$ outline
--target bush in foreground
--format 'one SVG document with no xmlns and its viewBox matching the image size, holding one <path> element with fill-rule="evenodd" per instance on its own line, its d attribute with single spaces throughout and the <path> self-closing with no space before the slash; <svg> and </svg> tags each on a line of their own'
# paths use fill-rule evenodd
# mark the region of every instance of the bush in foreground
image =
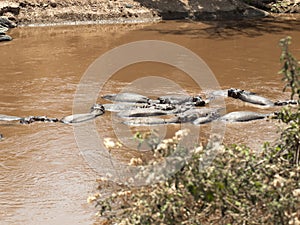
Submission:
<svg viewBox="0 0 300 225">
<path fill-rule="evenodd" d="M 240 224 L 300 224 L 300 185 L 299 181 L 300 167 L 291 165 L 289 161 L 282 157 L 277 155 L 277 150 L 265 150 L 260 156 L 252 152 L 246 147 L 232 146 L 221 151 L 211 166 L 202 171 L 198 169 L 205 153 L 202 147 L 197 147 L 189 162 L 182 169 L 167 181 L 138 189 L 121 188 L 109 197 L 104 199 L 99 196 L 93 199 L 100 208 L 100 215 L 120 224 Z"/>
</svg>

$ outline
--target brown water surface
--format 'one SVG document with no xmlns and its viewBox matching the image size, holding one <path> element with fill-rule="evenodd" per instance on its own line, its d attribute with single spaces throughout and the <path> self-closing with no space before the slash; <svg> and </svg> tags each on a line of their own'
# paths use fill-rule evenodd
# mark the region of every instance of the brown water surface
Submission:
<svg viewBox="0 0 300 225">
<path fill-rule="evenodd" d="M 295 56 L 300 58 L 300 20 L 278 20 L 268 19 L 263 21 L 221 22 L 208 23 L 188 22 L 163 22 L 158 24 L 140 25 L 107 25 L 19 28 L 13 30 L 9 33 L 15 39 L 8 43 L 0 43 L 1 52 L 0 57 L 0 114 L 14 115 L 18 116 L 43 115 L 60 118 L 72 114 L 72 105 L 77 86 L 82 76 L 90 64 L 98 57 L 114 47 L 134 41 L 152 39 L 174 42 L 191 50 L 204 60 L 214 73 L 222 89 L 234 87 L 253 91 L 272 100 L 287 99 L 290 94 L 281 92 L 283 85 L 277 72 L 280 68 L 278 40 L 289 34 L 293 39 L 292 50 Z M 86 203 L 86 198 L 95 191 L 97 174 L 88 166 L 76 144 L 72 126 L 59 123 L 34 123 L 26 126 L 15 122 L 0 122 L 0 132 L 6 137 L 0 143 L 0 224 L 92 224 L 95 219 L 93 206 Z M 173 81 L 190 94 L 204 93 L 187 74 L 171 66 L 159 63 L 148 62 L 131 65 L 117 72 L 104 86 L 99 95 L 117 92 L 137 79 L 149 76 L 159 76 Z M 273 140 L 277 137 L 275 124 L 262 120 L 249 123 L 227 124 L 225 143 L 244 143 L 258 151 L 263 142 Z M 96 120 L 97 129 L 102 137 L 115 137 L 116 132 L 113 128 L 109 112 Z M 248 110 L 263 112 L 273 112 L 274 108 L 265 109 L 254 107 L 233 99 L 226 99 L 227 111 Z M 179 91 L 169 87 L 156 86 L 149 92 L 154 96 L 167 93 L 178 93 Z M 120 148 L 112 153 L 119 159 L 127 160 L 137 153 Z M 171 131 L 167 131 L 167 136 L 180 127 L 174 125 Z M 146 90 L 135 90 L 142 93 Z M 99 102 L 104 102 L 99 97 Z"/>
</svg>

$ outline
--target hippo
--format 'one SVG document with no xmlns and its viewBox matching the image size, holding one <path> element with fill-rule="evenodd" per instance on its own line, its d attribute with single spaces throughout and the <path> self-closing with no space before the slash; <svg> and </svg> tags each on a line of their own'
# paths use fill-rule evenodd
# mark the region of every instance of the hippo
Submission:
<svg viewBox="0 0 300 225">
<path fill-rule="evenodd" d="M 277 106 L 292 105 L 297 105 L 298 103 L 298 101 L 294 100 L 287 100 L 283 101 L 278 101 L 274 102 L 274 105 Z"/>
<path fill-rule="evenodd" d="M 23 124 L 29 124 L 35 122 L 56 122 L 60 121 L 56 118 L 49 118 L 45 116 L 28 116 L 30 117 L 25 117 L 20 120 L 20 123 Z"/>
<path fill-rule="evenodd" d="M 167 114 L 175 114 L 182 113 L 194 107 L 193 105 L 187 104 L 178 105 L 174 104 L 167 103 L 165 104 L 157 103 L 159 104 L 150 104 L 149 108 L 152 109 L 160 110 L 166 113 Z"/>
<path fill-rule="evenodd" d="M 229 122 L 245 122 L 254 120 L 263 119 L 270 115 L 271 114 L 266 114 L 253 112 L 249 111 L 234 111 L 236 112 L 231 112 L 219 118 L 219 120 Z"/>
<path fill-rule="evenodd" d="M 0 121 L 19 121 L 23 118 L 15 116 L 4 115 L 0 114 Z"/>
<path fill-rule="evenodd" d="M 13 38 L 8 35 L 2 33 L 1 35 L 0 33 L 0 42 L 5 41 L 11 41 L 12 39 Z"/>
<path fill-rule="evenodd" d="M 103 106 L 105 109 L 105 111 L 116 112 L 124 111 L 139 108 L 150 108 L 151 105 L 147 103 L 138 103 L 126 102 L 128 103 L 124 103 L 108 104 L 103 104 Z"/>
<path fill-rule="evenodd" d="M 100 115 L 104 114 L 105 110 L 105 109 L 102 104 L 99 104 L 95 103 L 95 105 L 94 103 L 90 109 L 90 113 L 97 114 L 102 114 Z"/>
<path fill-rule="evenodd" d="M 150 109 L 144 108 L 139 108 L 137 109 L 125 111 L 121 111 L 123 112 L 118 113 L 118 116 L 123 118 L 126 117 L 143 117 L 156 116 L 167 115 L 167 112 L 162 110 L 154 109 L 148 108 Z"/>
<path fill-rule="evenodd" d="M 203 117 L 207 117 L 212 113 L 219 113 L 223 110 L 219 108 L 203 108 L 199 109 L 195 108 L 192 108 L 182 113 L 176 114 L 173 118 L 167 119 L 166 118 L 166 123 L 183 123 L 195 121 L 197 119 Z"/>
<path fill-rule="evenodd" d="M 122 123 L 129 125 L 130 126 L 142 126 L 153 125 L 178 123 L 182 123 L 191 122 L 195 120 L 199 119 L 198 121 L 193 124 L 197 125 L 207 123 L 211 121 L 220 117 L 219 113 L 220 109 L 209 109 L 205 108 L 199 109 L 194 108 L 186 111 L 182 113 L 178 114 L 175 115 L 170 118 L 165 119 L 158 117 L 147 117 L 146 113 L 147 111 L 143 112 L 142 116 L 146 116 L 144 117 L 134 118 L 128 119 Z M 200 122 L 199 118 L 203 118 Z"/>
<path fill-rule="evenodd" d="M 228 90 L 228 96 L 231 97 L 239 99 L 243 101 L 248 102 L 254 104 L 265 106 L 274 106 L 274 103 L 270 100 L 261 96 L 256 95 L 255 93 L 242 90 L 238 89 L 234 89 L 232 88 Z"/>
<path fill-rule="evenodd" d="M 94 104 L 91 108 L 91 109 L 90 113 L 79 114 L 75 114 L 73 115 L 67 116 L 61 119 L 60 122 L 68 124 L 73 123 L 78 123 L 87 121 L 95 118 L 105 113 L 105 109 L 104 109 L 103 105 L 99 104 Z"/>
<path fill-rule="evenodd" d="M 147 115 L 150 110 L 154 111 L 155 110 L 160 110 L 164 112 L 164 114 L 174 114 L 183 112 L 187 110 L 193 106 L 185 105 L 163 104 L 157 103 L 134 103 L 128 102 L 126 103 L 107 104 L 103 104 L 105 111 L 116 112 L 128 111 L 132 110 L 141 109 L 148 109 L 148 111 L 146 110 L 140 110 L 146 114 L 139 116 L 147 116 Z"/>
<path fill-rule="evenodd" d="M 197 118 L 197 119 L 192 122 L 195 125 L 205 124 L 217 119 L 220 118 L 220 114 L 216 112 L 211 112 L 213 113 L 210 113 L 206 116 Z"/>
<path fill-rule="evenodd" d="M 162 96 L 158 98 L 159 102 L 162 104 L 178 104 L 191 103 L 195 106 L 205 106 L 205 102 L 201 97 L 197 95 L 192 97 L 188 95 L 165 95 L 167 96 Z"/>
<path fill-rule="evenodd" d="M 3 27 L 0 23 L 0 34 L 6 34 L 4 33 L 8 31 L 8 28 L 4 26 Z"/>
<path fill-rule="evenodd" d="M 156 104 L 151 104 L 151 106 L 149 107 L 156 109 L 166 111 L 170 111 L 175 110 L 180 107 L 176 106 L 178 105 L 172 104 L 162 104 L 158 103 Z"/>
<path fill-rule="evenodd" d="M 0 141 L 2 141 L 4 137 L 0 132 Z"/>
<path fill-rule="evenodd" d="M 228 97 L 229 95 L 229 93 L 238 92 L 243 90 L 235 88 L 229 88 L 231 89 L 217 90 L 216 90 L 208 92 L 208 96 L 212 98 L 217 97 Z M 254 94 L 256 93 L 245 91 L 246 93 L 250 94 Z"/>
<path fill-rule="evenodd" d="M 17 26 L 17 24 L 6 17 L 4 16 L 0 16 L 0 25 L 4 27 L 11 28 L 13 28 Z"/>
<path fill-rule="evenodd" d="M 147 103 L 151 100 L 147 97 L 139 94 L 133 93 L 120 93 L 118 94 L 110 94 L 103 96 L 102 97 L 102 98 L 110 101 L 123 102 L 141 103 Z"/>
<path fill-rule="evenodd" d="M 251 95 L 256 95 L 257 93 L 244 90 L 235 88 L 229 88 L 231 89 L 227 89 L 227 96 L 236 98 L 233 96 L 240 92 L 243 92 L 244 94 Z"/>
<path fill-rule="evenodd" d="M 138 108 L 121 111 L 118 114 L 119 117 L 124 117 L 122 118 L 131 117 L 140 117 L 159 116 L 184 113 L 189 110 L 194 108 L 193 106 L 189 105 L 183 105 L 165 104 L 150 104 L 143 108 Z"/>
</svg>

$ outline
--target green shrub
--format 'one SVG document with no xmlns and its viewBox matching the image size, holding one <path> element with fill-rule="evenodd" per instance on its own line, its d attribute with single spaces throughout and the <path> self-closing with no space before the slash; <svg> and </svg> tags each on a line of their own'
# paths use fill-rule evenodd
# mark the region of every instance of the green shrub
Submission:
<svg viewBox="0 0 300 225">
<path fill-rule="evenodd" d="M 300 159 L 300 67 L 298 62 L 289 51 L 288 47 L 291 42 L 291 38 L 287 37 L 280 41 L 280 45 L 282 48 L 282 53 L 280 58 L 283 64 L 282 68 L 280 72 L 283 76 L 283 80 L 285 84 L 283 91 L 290 90 L 291 94 L 290 98 L 292 99 L 296 98 L 298 104 L 298 108 L 294 109 L 290 107 L 283 107 L 278 116 L 279 121 L 285 124 L 285 128 L 281 131 L 281 141 L 278 145 L 279 153 L 292 163 L 299 165 Z"/>
<path fill-rule="evenodd" d="M 251 152 L 247 147 L 234 145 L 220 151 L 213 164 L 204 170 L 198 170 L 200 164 L 206 151 L 200 147 L 196 148 L 189 162 L 177 173 L 171 178 L 166 181 L 138 189 L 133 189 L 122 187 L 107 198 L 98 197 L 93 199 L 100 208 L 100 215 L 105 216 L 111 221 L 118 224 L 240 224 L 297 224 L 300 213 L 300 185 L 299 180 L 300 168 L 292 165 L 282 157 L 277 157 L 277 148 L 272 151 L 268 148 L 261 155 Z"/>
</svg>

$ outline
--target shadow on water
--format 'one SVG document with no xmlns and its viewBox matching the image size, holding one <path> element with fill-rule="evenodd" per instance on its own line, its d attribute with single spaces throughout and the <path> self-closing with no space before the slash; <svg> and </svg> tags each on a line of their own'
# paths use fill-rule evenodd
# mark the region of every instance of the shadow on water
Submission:
<svg viewBox="0 0 300 225">
<path fill-rule="evenodd" d="M 167 0 L 133 0 L 145 7 L 159 12 L 163 20 L 172 19 L 178 19 L 176 29 L 171 29 L 166 26 L 152 27 L 146 28 L 143 30 L 156 31 L 160 34 L 164 34 L 188 36 L 192 38 L 226 39 L 230 39 L 233 37 L 240 36 L 253 38 L 261 36 L 265 34 L 284 34 L 291 31 L 300 31 L 300 16 L 297 14 L 288 14 L 276 15 L 276 17 L 271 16 L 264 18 L 258 11 L 256 15 L 253 11 L 253 19 L 246 19 L 242 8 L 236 6 L 239 5 L 236 0 L 224 1 L 183 0 L 175 0 L 171 1 Z M 187 20 L 183 20 L 191 17 L 202 22 L 201 23 L 190 21 L 191 26 L 187 25 Z M 199 26 L 194 26 L 195 22 L 199 24 Z M 202 11 L 203 7 L 207 10 Z"/>
<path fill-rule="evenodd" d="M 183 2 L 175 0 L 170 1 L 168 0 L 157 0 L 159 1 L 151 0 L 134 0 L 139 3 L 143 6 L 149 9 L 152 9 L 158 12 L 162 18 L 163 19 L 183 19 L 187 17 L 189 13 L 187 7 Z M 176 9 L 176 12 L 173 12 L 175 11 L 170 9 Z"/>
<path fill-rule="evenodd" d="M 164 29 L 163 25 L 159 29 L 151 27 L 144 29 L 148 31 L 153 31 L 157 32 L 161 34 L 182 35 L 188 36 L 192 38 L 199 38 L 230 39 L 234 37 L 241 36 L 253 38 L 267 34 L 284 34 L 291 31 L 300 31 L 300 20 L 288 20 L 269 18 L 264 18 L 266 19 L 254 20 L 228 21 L 201 21 L 198 26 L 181 26 L 182 23 L 186 25 L 186 21 L 183 23 L 183 21 L 177 21 L 178 25 L 176 29 Z M 192 22 L 193 24 L 198 22 Z"/>
<path fill-rule="evenodd" d="M 262 10 L 253 8 L 239 0 L 222 0 L 224 1 L 216 0 L 207 1 L 205 0 L 175 0 L 171 1 L 165 0 L 134 0 L 143 6 L 149 9 L 156 11 L 161 16 L 163 20 L 173 19 L 179 19 L 192 18 L 202 20 L 224 20 L 234 19 L 232 20 L 242 19 L 246 17 L 251 18 L 260 18 L 265 16 L 267 14 Z M 262 9 L 270 9 L 267 7 L 265 7 L 266 1 L 257 5 L 255 1 L 250 3 L 247 0 L 246 3 L 250 4 L 255 5 Z"/>
</svg>

